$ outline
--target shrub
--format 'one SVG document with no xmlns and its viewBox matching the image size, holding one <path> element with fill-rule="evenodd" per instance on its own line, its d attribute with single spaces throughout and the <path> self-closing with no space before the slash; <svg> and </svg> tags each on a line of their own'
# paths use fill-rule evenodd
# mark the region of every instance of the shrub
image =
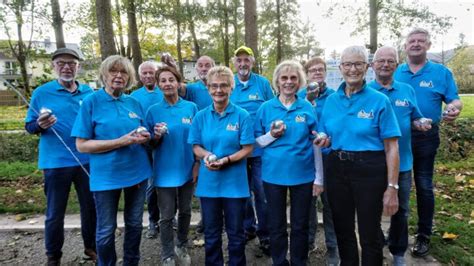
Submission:
<svg viewBox="0 0 474 266">
<path fill-rule="evenodd" d="M 0 133 L 0 161 L 12 162 L 16 161 L 31 162 L 37 162 L 38 147 L 38 143 L 39 137 L 35 135 L 31 135 L 25 132 L 23 133 Z"/>
<path fill-rule="evenodd" d="M 460 118 L 462 119 L 457 119 L 455 123 L 442 123 L 440 126 L 440 139 L 441 141 L 437 156 L 437 160 L 450 161 L 455 161 L 467 158 L 473 155 L 474 149 L 474 119 L 466 118 Z"/>
</svg>

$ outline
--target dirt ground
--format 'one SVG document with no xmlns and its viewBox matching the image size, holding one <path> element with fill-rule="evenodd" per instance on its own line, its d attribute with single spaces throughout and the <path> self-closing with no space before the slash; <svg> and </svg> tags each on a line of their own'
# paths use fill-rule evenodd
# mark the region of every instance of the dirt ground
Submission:
<svg viewBox="0 0 474 266">
<path fill-rule="evenodd" d="M 45 265 L 46 261 L 46 257 L 44 254 L 44 235 L 42 231 L 30 232 L 32 231 L 14 231 L 12 232 L 0 232 L 0 265 Z M 63 249 L 62 265 L 95 265 L 91 262 L 83 259 L 83 248 L 79 228 L 65 231 L 65 241 Z M 148 239 L 145 237 L 146 229 L 143 230 L 141 245 L 141 258 L 140 265 L 160 265 L 160 243 L 159 239 Z M 262 253 L 258 246 L 258 240 L 251 240 L 246 247 L 247 265 L 271 265 L 271 259 Z M 203 246 L 194 245 L 193 243 L 203 239 L 203 235 L 190 231 L 189 251 L 192 259 L 192 265 L 204 265 L 205 258 Z M 309 265 L 324 265 L 324 258 L 325 250 L 323 241 L 324 237 L 320 229 L 316 236 L 318 248 L 310 254 Z M 121 265 L 123 234 L 119 229 L 116 235 L 116 246 L 117 254 L 119 259 L 118 264 Z M 224 243 L 224 252 L 226 248 L 226 241 L 224 236 Z"/>
</svg>

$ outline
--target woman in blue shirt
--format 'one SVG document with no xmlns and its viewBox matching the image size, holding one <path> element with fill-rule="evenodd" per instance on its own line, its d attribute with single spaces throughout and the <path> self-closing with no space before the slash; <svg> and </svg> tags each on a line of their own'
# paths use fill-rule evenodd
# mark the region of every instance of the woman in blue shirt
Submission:
<svg viewBox="0 0 474 266">
<path fill-rule="evenodd" d="M 151 167 L 143 144 L 149 141 L 150 135 L 147 131 L 138 133 L 137 129 L 144 125 L 144 114 L 139 102 L 123 92 L 135 83 L 135 72 L 133 66 L 129 60 L 116 54 L 104 60 L 100 67 L 100 78 L 105 87 L 84 99 L 71 134 L 75 138 L 78 151 L 90 154 L 90 186 L 94 196 L 97 213 L 97 219 L 96 242 L 98 258 L 98 265 L 115 265 L 117 260 L 115 249 L 115 230 L 117 226 L 116 219 L 120 196 L 123 189 L 125 202 L 124 211 L 125 230 L 124 243 L 124 254 L 123 263 L 127 265 L 138 265 L 140 257 L 139 247 L 141 239 L 143 210 L 145 197 L 145 191 L 147 180 L 152 174 Z"/>
<path fill-rule="evenodd" d="M 318 195 L 323 189 L 322 164 L 320 148 L 313 147 L 312 141 L 317 128 L 316 115 L 313 108 L 309 102 L 296 96 L 298 89 L 306 84 L 306 76 L 301 65 L 294 61 L 283 61 L 275 70 L 273 77 L 273 85 L 278 92 L 278 96 L 262 104 L 257 112 L 255 124 L 255 133 L 259 146 L 263 147 L 262 164 L 262 177 L 269 210 L 268 213 L 272 215 L 268 219 L 270 235 L 270 251 L 274 265 L 290 265 L 286 258 L 288 247 L 287 219 L 286 210 L 287 194 L 289 190 L 291 211 L 290 259 L 292 265 L 306 265 L 308 257 L 308 233 L 309 211 L 312 195 L 313 181 L 315 185 L 315 191 Z"/>
<path fill-rule="evenodd" d="M 344 81 L 336 92 L 329 96 L 323 109 L 319 126 L 320 131 L 326 133 L 331 139 L 331 151 L 325 161 L 326 190 L 333 217 L 341 263 L 341 265 L 359 265 L 359 258 L 357 240 L 355 232 L 355 217 L 356 213 L 362 253 L 362 265 L 383 265 L 383 234 L 381 228 L 381 219 L 382 211 L 387 215 L 394 215 L 398 208 L 398 182 L 399 162 L 398 139 L 401 135 L 397 121 L 389 99 L 385 95 L 366 86 L 365 77 L 368 67 L 368 56 L 365 48 L 361 46 L 351 46 L 342 51 L 340 68 Z"/>
<path fill-rule="evenodd" d="M 250 196 L 245 158 L 252 153 L 254 140 L 253 131 L 253 124 L 247 111 L 235 105 L 228 100 L 234 86 L 234 81 L 232 72 L 228 67 L 218 66 L 210 69 L 207 75 L 207 84 L 213 103 L 197 113 L 192 123 L 192 127 L 188 139 L 188 143 L 192 144 L 194 153 L 201 161 L 197 183 L 196 196 L 200 197 L 204 225 L 206 265 L 224 265 L 222 246 L 222 233 L 224 222 L 228 240 L 229 265 L 246 265 L 245 250 L 245 238 L 243 224 L 246 200 Z"/>
<path fill-rule="evenodd" d="M 159 209 L 161 214 L 160 225 L 160 235 L 162 250 L 161 254 L 163 265 L 175 265 L 175 257 L 181 265 L 190 265 L 191 259 L 186 249 L 191 215 L 191 202 L 193 190 L 193 167 L 195 163 L 192 146 L 186 143 L 193 118 L 197 112 L 196 104 L 181 99 L 178 94 L 178 87 L 182 80 L 181 76 L 177 70 L 168 66 L 159 68 L 155 75 L 158 85 L 164 96 L 161 102 L 151 106 L 147 112 L 146 119 L 148 127 L 153 133 L 152 141 L 153 151 L 153 182 L 156 189 Z M 174 241 L 173 218 L 177 207 L 178 211 L 177 244 L 174 248 Z"/>
</svg>

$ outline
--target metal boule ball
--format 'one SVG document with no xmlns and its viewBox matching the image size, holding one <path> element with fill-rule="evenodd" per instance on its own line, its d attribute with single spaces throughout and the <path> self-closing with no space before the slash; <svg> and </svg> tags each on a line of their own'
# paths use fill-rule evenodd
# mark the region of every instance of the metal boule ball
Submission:
<svg viewBox="0 0 474 266">
<path fill-rule="evenodd" d="M 159 127 L 159 130 L 160 134 L 166 134 L 168 131 L 168 129 L 166 125 L 162 125 L 164 126 Z"/>
<path fill-rule="evenodd" d="M 430 124 L 430 123 L 429 119 L 425 118 L 421 118 L 420 117 L 419 122 L 421 125 L 426 125 Z"/>
<path fill-rule="evenodd" d="M 49 115 L 47 116 L 51 116 L 52 114 L 52 110 L 48 108 L 44 107 L 43 106 L 40 110 L 40 115 L 47 114 Z"/>
<path fill-rule="evenodd" d="M 207 161 L 210 163 L 216 162 L 217 160 L 217 156 L 214 154 L 212 154 L 207 157 Z"/>
<path fill-rule="evenodd" d="M 279 130 L 280 129 L 284 126 L 284 122 L 281 120 L 275 120 L 273 123 L 275 129 Z"/>
<path fill-rule="evenodd" d="M 148 132 L 147 128 L 142 126 L 141 126 L 136 129 L 136 133 L 143 135 L 144 133 Z"/>
<path fill-rule="evenodd" d="M 323 139 L 327 138 L 327 134 L 323 132 L 319 132 L 317 135 L 318 140 L 319 139 Z"/>
<path fill-rule="evenodd" d="M 319 84 L 316 82 L 312 82 L 308 84 L 307 89 L 309 92 L 318 93 L 320 88 Z"/>
</svg>

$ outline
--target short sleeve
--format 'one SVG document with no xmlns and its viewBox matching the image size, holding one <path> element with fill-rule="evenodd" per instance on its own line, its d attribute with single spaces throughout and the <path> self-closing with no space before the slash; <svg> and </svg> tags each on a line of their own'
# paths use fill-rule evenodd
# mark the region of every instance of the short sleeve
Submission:
<svg viewBox="0 0 474 266">
<path fill-rule="evenodd" d="M 93 97 L 88 97 L 83 103 L 80 108 L 73 127 L 71 134 L 72 137 L 76 137 L 86 139 L 94 139 L 94 127 L 92 119 L 92 109 Z"/>
<path fill-rule="evenodd" d="M 248 113 L 244 113 L 246 114 L 241 115 L 242 119 L 241 123 L 241 127 L 240 138 L 239 143 L 242 145 L 254 144 L 255 143 L 254 130 L 253 121 Z"/>
</svg>

